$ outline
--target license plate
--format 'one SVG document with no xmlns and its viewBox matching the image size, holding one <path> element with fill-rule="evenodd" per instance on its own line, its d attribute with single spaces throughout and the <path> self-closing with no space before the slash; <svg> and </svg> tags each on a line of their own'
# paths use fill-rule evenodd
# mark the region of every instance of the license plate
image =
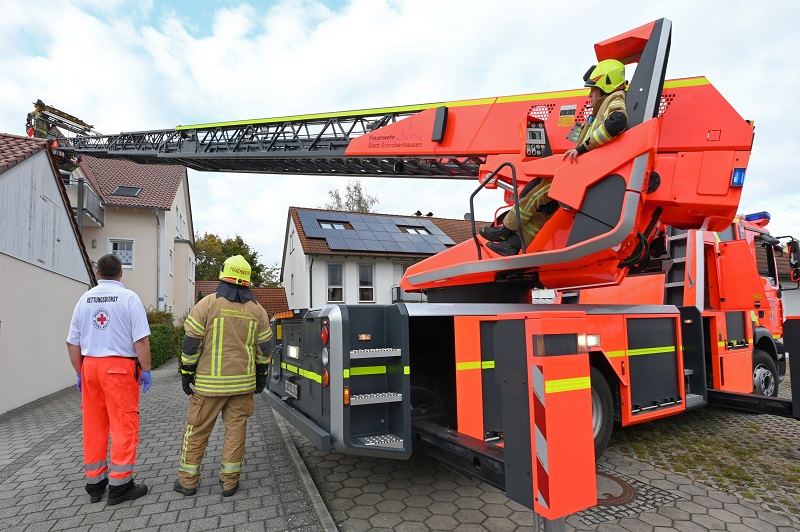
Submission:
<svg viewBox="0 0 800 532">
<path fill-rule="evenodd" d="M 286 394 L 294 398 L 298 398 L 299 389 L 297 384 L 284 379 L 284 390 Z"/>
</svg>

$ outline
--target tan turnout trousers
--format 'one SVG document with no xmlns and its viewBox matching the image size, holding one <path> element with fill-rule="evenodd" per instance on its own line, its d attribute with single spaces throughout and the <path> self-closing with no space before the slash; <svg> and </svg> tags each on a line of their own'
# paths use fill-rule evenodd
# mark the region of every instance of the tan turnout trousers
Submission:
<svg viewBox="0 0 800 532">
<path fill-rule="evenodd" d="M 203 396 L 195 392 L 190 398 L 190 404 L 182 441 L 178 477 L 182 486 L 186 488 L 196 488 L 199 482 L 200 467 L 208 441 L 221 411 L 225 430 L 219 479 L 225 489 L 232 489 L 239 480 L 245 446 L 247 421 L 254 411 L 254 395 L 250 393 L 230 396 Z"/>
<path fill-rule="evenodd" d="M 503 220 L 503 225 L 508 229 L 516 233 L 521 225 L 525 241 L 522 250 L 524 251 L 532 241 L 541 229 L 544 224 L 551 216 L 540 211 L 538 209 L 552 200 L 548 195 L 549 190 L 552 183 L 552 179 L 546 178 L 523 196 L 519 198 L 519 205 L 520 221 L 516 217 L 516 211 L 513 205 L 506 215 Z"/>
</svg>

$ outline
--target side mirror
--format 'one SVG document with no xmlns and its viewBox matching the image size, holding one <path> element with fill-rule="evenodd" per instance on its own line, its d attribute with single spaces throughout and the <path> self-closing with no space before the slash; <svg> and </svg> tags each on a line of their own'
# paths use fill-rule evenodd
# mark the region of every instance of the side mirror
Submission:
<svg viewBox="0 0 800 532">
<path fill-rule="evenodd" d="M 796 240 L 791 240 L 787 243 L 787 247 L 789 258 L 789 264 L 791 268 L 795 270 L 800 268 L 800 243 Z"/>
<path fill-rule="evenodd" d="M 790 278 L 794 283 L 800 281 L 800 245 L 797 240 L 791 239 L 787 245 L 789 264 L 791 269 Z"/>
</svg>

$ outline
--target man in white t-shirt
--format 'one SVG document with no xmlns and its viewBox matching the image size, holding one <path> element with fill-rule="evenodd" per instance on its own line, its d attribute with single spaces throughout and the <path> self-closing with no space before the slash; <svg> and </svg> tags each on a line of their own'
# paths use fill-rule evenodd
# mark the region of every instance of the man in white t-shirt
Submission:
<svg viewBox="0 0 800 532">
<path fill-rule="evenodd" d="M 108 505 L 115 505 L 123 501 L 139 498 L 147 493 L 147 486 L 134 484 L 133 477 L 139 428 L 139 383 L 143 384 L 143 393 L 151 386 L 151 361 L 149 339 L 150 331 L 144 307 L 137 294 L 121 285 L 122 267 L 120 260 L 114 254 L 106 254 L 97 261 L 98 285 L 83 294 L 76 305 L 71 321 L 67 342 L 69 357 L 77 375 L 77 387 L 82 395 L 84 459 L 87 482 L 86 489 L 92 503 L 100 502 L 107 484 L 109 488 Z M 109 433 L 111 437 L 111 469 L 107 462 Z"/>
</svg>

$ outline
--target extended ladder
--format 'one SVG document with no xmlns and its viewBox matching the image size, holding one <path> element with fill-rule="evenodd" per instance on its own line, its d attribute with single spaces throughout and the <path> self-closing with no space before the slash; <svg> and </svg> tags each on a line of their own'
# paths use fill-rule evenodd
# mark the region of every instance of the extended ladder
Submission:
<svg viewBox="0 0 800 532">
<path fill-rule="evenodd" d="M 486 155 L 409 157 L 345 157 L 345 150 L 353 139 L 439 104 L 421 105 L 308 115 L 183 126 L 173 129 L 103 135 L 77 136 L 66 149 L 97 157 L 122 157 L 142 163 L 161 164 L 178 164 L 200 171 L 214 171 L 295 174 L 332 174 L 349 176 L 420 177 L 439 176 L 454 179 L 474 179 L 478 174 L 479 166 L 485 162 Z"/>
</svg>

